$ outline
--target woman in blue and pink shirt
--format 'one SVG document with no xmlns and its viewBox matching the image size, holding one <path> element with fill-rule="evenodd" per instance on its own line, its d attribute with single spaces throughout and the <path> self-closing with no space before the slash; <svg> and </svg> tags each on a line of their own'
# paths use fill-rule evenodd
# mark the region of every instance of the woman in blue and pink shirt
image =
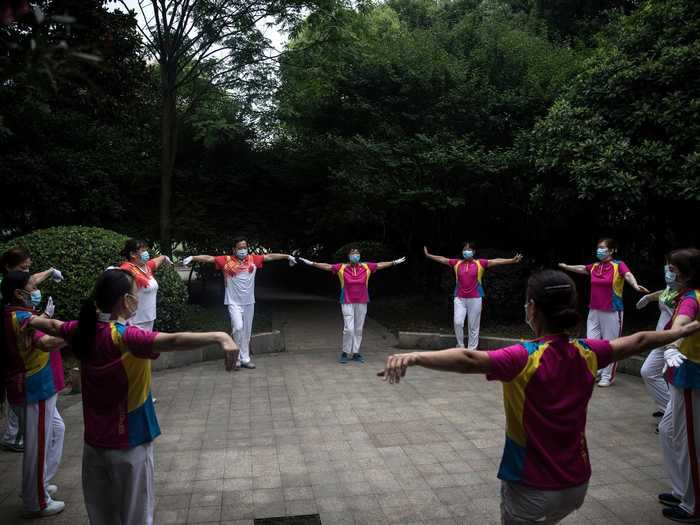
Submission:
<svg viewBox="0 0 700 525">
<path fill-rule="evenodd" d="M 468 340 L 467 347 L 474 348 L 478 347 L 483 298 L 485 294 L 483 286 L 483 276 L 486 270 L 498 266 L 519 263 L 522 259 L 522 255 L 516 254 L 513 258 L 481 259 L 474 258 L 476 246 L 474 241 L 464 241 L 462 251 L 462 258 L 451 258 L 430 254 L 427 247 L 424 247 L 424 253 L 426 257 L 437 262 L 451 267 L 455 273 L 454 306 L 454 330 L 457 342 L 457 347 L 464 348 L 464 323 L 466 318 L 468 322 Z"/>
<path fill-rule="evenodd" d="M 454 348 L 442 351 L 406 353 L 389 356 L 384 371 L 378 373 L 391 383 L 398 383 L 405 375 L 409 366 L 420 366 L 434 370 L 485 374 L 487 379 L 502 382 L 506 417 L 505 446 L 498 474 L 501 481 L 501 505 L 502 523 L 556 523 L 581 506 L 585 498 L 591 469 L 585 434 L 588 403 L 592 394 L 597 370 L 613 362 L 700 332 L 700 323 L 692 323 L 667 332 L 643 332 L 610 341 L 595 339 L 576 339 L 567 335 L 578 323 L 576 288 L 571 278 L 559 271 L 547 270 L 534 275 L 528 280 L 525 309 L 525 319 L 537 338 L 533 340 L 493 351 Z"/>
<path fill-rule="evenodd" d="M 568 265 L 560 262 L 559 267 L 567 271 L 590 276 L 591 286 L 589 309 L 589 314 L 587 320 L 587 338 L 592 339 L 602 339 L 609 340 L 619 337 L 622 333 L 624 308 L 623 301 L 623 292 L 625 281 L 629 284 L 638 292 L 648 294 L 649 290 L 638 284 L 636 279 L 625 263 L 615 258 L 617 251 L 617 244 L 615 240 L 610 238 L 603 238 L 597 242 L 596 256 L 599 262 L 586 265 Z M 616 375 L 617 363 L 612 363 L 601 371 L 598 387 L 608 387 L 614 382 Z"/>
<path fill-rule="evenodd" d="M 133 274 L 121 269 L 106 270 L 98 279 L 93 294 L 83 304 L 79 321 L 64 322 L 32 316 L 28 321 L 30 327 L 64 339 L 70 343 L 74 352 L 81 361 L 81 379 L 85 430 L 84 439 L 82 475 L 83 491 L 89 520 L 92 525 L 111 524 L 152 524 L 155 502 L 153 442 L 160 432 L 151 393 L 151 360 L 158 358 L 160 352 L 187 350 L 216 343 L 226 352 L 239 353 L 230 335 L 223 332 L 167 334 L 143 330 L 126 322 L 138 311 L 139 289 Z"/>
<path fill-rule="evenodd" d="M 339 278 L 340 284 L 340 301 L 344 324 L 341 356 L 339 362 L 343 364 L 347 363 L 349 358 L 357 362 L 364 362 L 364 358 L 360 352 L 364 325 L 369 299 L 368 286 L 371 275 L 377 271 L 397 265 L 406 261 L 405 257 L 392 261 L 375 263 L 371 262 L 361 262 L 361 256 L 358 248 L 352 247 L 348 253 L 348 263 L 342 263 L 330 264 L 313 262 L 304 258 L 298 259 L 305 264 L 322 270 L 331 272 Z"/>
</svg>

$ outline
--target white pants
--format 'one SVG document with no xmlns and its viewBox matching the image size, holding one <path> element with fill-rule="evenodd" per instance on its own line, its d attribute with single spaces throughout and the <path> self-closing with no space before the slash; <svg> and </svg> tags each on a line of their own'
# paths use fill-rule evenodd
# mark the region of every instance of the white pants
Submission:
<svg viewBox="0 0 700 525">
<path fill-rule="evenodd" d="M 250 341 L 252 333 L 252 329 L 254 314 L 255 304 L 240 305 L 234 304 L 229 304 L 228 309 L 231 322 L 232 332 L 232 337 L 240 349 L 239 358 L 240 363 L 250 363 Z"/>
<path fill-rule="evenodd" d="M 587 320 L 587 338 L 592 339 L 596 339 L 611 340 L 617 338 L 622 334 L 623 318 L 623 311 L 606 311 L 590 309 Z M 604 368 L 601 372 L 601 378 L 613 382 L 615 378 L 617 367 L 617 361 Z"/>
<path fill-rule="evenodd" d="M 641 369 L 641 375 L 649 393 L 655 401 L 659 411 L 665 411 L 667 405 L 670 397 L 668 385 L 662 373 L 665 362 L 663 357 L 664 347 L 655 349 L 650 352 L 645 360 Z M 671 318 L 673 311 L 668 307 L 660 303 L 659 305 L 661 312 L 659 319 L 656 326 L 656 331 L 663 331 L 666 325 Z"/>
<path fill-rule="evenodd" d="M 23 407 L 7 403 L 6 415 L 7 419 L 6 428 L 2 436 L 2 442 L 12 445 L 19 446 L 23 446 L 23 425 L 22 421 L 23 415 Z"/>
<path fill-rule="evenodd" d="M 501 487 L 501 524 L 506 525 L 517 525 L 534 523 L 548 525 L 558 523 L 568 515 L 582 506 L 587 492 L 588 483 L 567 489 L 552 491 L 539 490 L 516 483 L 502 482 Z"/>
<path fill-rule="evenodd" d="M 152 321 L 147 321 L 139 323 L 130 323 L 131 325 L 147 331 L 153 331 L 154 324 L 155 320 L 150 320 Z"/>
<path fill-rule="evenodd" d="M 482 309 L 482 298 L 466 298 L 454 297 L 454 330 L 457 342 L 457 347 L 464 348 L 464 323 L 466 317 L 468 324 L 468 348 L 477 348 L 478 346 L 480 327 L 480 321 Z"/>
<path fill-rule="evenodd" d="M 151 525 L 153 521 L 155 503 L 153 443 L 149 442 L 129 449 L 97 449 L 85 443 L 83 452 L 82 481 L 84 497 L 90 525 Z"/>
<path fill-rule="evenodd" d="M 56 407 L 57 394 L 45 400 L 26 404 L 25 411 L 25 443 L 23 459 L 23 471 L 22 494 L 24 509 L 30 512 L 42 510 L 50 503 L 51 498 L 46 490 L 47 486 L 56 473 L 61 460 L 65 429 L 64 423 Z"/>
<path fill-rule="evenodd" d="M 341 308 L 344 324 L 343 333 L 342 352 L 349 354 L 359 354 L 363 335 L 363 328 L 367 311 L 367 304 L 351 303 L 353 304 L 342 304 Z"/>
<path fill-rule="evenodd" d="M 700 491 L 700 471 L 698 467 L 700 443 L 700 390 L 692 389 L 681 389 L 669 384 L 670 400 L 659 426 L 660 439 L 663 455 L 665 470 L 671 481 L 672 494 L 681 500 L 680 507 L 690 514 L 694 515 L 696 500 Z"/>
</svg>

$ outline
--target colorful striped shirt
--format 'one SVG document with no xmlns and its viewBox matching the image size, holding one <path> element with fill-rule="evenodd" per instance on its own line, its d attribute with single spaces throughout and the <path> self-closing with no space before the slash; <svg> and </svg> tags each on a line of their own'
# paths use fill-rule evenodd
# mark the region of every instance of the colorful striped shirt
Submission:
<svg viewBox="0 0 700 525">
<path fill-rule="evenodd" d="M 363 262 L 356 264 L 334 264 L 331 269 L 332 273 L 338 276 L 340 283 L 340 304 L 365 304 L 369 302 L 368 283 L 372 274 L 377 271 L 378 263 L 370 262 Z"/>
<path fill-rule="evenodd" d="M 570 339 L 562 334 L 519 344 L 489 352 L 490 371 L 486 379 L 502 381 L 506 419 L 506 440 L 498 477 L 504 481 L 517 482 L 540 490 L 559 490 L 580 485 L 590 479 L 591 471 L 585 435 L 587 408 L 593 389 L 597 370 L 606 366 L 612 361 L 612 348 L 607 340 Z"/>
<path fill-rule="evenodd" d="M 31 329 L 25 331 L 21 330 L 31 316 L 36 314 L 34 309 L 8 306 L 5 310 L 4 315 L 6 346 L 6 353 L 3 357 L 7 362 L 6 382 L 8 401 L 12 404 L 32 403 L 47 399 L 58 393 L 65 386 L 63 366 L 60 350 L 47 352 L 37 346 L 38 341 L 47 334 Z"/>
<path fill-rule="evenodd" d="M 160 433 L 151 393 L 151 361 L 159 356 L 152 348 L 157 333 L 112 321 L 98 322 L 94 349 L 81 364 L 81 384 L 85 430 L 84 441 L 95 448 L 114 449 L 130 448 L 154 440 Z M 70 341 L 78 325 L 77 320 L 62 324 L 61 336 Z"/>
<path fill-rule="evenodd" d="M 624 311 L 623 301 L 624 277 L 629 271 L 627 266 L 623 261 L 615 260 L 607 262 L 599 262 L 592 264 L 586 265 L 586 269 L 589 273 L 591 278 L 591 291 L 589 309 L 607 311 Z"/>
<path fill-rule="evenodd" d="M 456 283 L 454 293 L 454 297 L 465 298 L 477 298 L 484 297 L 485 294 L 482 282 L 484 273 L 490 262 L 486 259 L 476 259 L 472 260 L 454 259 L 449 259 L 449 264 L 453 269 L 455 273 Z"/>
<path fill-rule="evenodd" d="M 700 333 L 696 333 L 682 340 L 680 346 L 680 352 L 688 358 L 678 367 L 668 367 L 666 374 L 666 378 L 668 382 L 681 389 L 700 389 Z M 666 328 L 670 328 L 678 316 L 685 316 L 691 319 L 700 321 L 700 290 L 685 290 L 680 294 L 680 298 L 673 315 Z"/>
</svg>

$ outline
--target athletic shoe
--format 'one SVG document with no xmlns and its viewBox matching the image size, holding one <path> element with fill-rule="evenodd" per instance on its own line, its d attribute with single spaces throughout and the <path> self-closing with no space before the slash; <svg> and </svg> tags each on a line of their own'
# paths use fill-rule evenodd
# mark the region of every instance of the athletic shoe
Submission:
<svg viewBox="0 0 700 525">
<path fill-rule="evenodd" d="M 609 379 L 603 378 L 601 378 L 599 382 L 597 384 L 598 387 L 610 387 L 612 383 Z"/>
<path fill-rule="evenodd" d="M 342 364 L 346 364 L 348 361 L 348 354 L 342 351 L 339 361 Z"/>
<path fill-rule="evenodd" d="M 24 450 L 24 445 L 22 444 L 18 444 L 10 442 L 9 442 L 4 441 L 0 442 L 0 447 L 8 451 L 22 453 Z"/>
<path fill-rule="evenodd" d="M 670 507 L 662 509 L 663 516 L 673 521 L 685 523 L 700 523 L 700 516 L 691 515 L 687 512 L 679 507 Z"/>
<path fill-rule="evenodd" d="M 52 516 L 61 513 L 65 508 L 65 502 L 52 500 L 45 509 L 38 511 L 25 512 L 23 515 L 24 518 L 38 518 Z"/>
<path fill-rule="evenodd" d="M 251 361 L 250 361 L 246 363 L 241 363 L 241 368 L 251 369 L 255 369 L 256 367 L 256 365 Z"/>
<path fill-rule="evenodd" d="M 359 353 L 353 354 L 352 359 L 352 360 L 360 363 L 364 363 L 364 357 Z"/>
<path fill-rule="evenodd" d="M 670 493 L 662 493 L 658 495 L 658 499 L 660 503 L 667 506 L 675 507 L 681 504 L 681 500 Z"/>
<path fill-rule="evenodd" d="M 58 492 L 58 488 L 57 485 L 55 485 L 51 484 L 47 486 L 46 490 L 49 495 L 49 496 L 53 498 L 57 493 Z"/>
<path fill-rule="evenodd" d="M 664 412 L 659 410 L 653 413 L 652 416 L 656 418 L 660 418 L 663 417 L 664 413 Z"/>
</svg>

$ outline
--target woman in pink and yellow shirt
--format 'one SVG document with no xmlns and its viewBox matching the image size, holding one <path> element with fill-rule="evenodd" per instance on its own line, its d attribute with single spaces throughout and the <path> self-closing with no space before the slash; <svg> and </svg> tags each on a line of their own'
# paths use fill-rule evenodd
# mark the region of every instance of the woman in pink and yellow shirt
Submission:
<svg viewBox="0 0 700 525">
<path fill-rule="evenodd" d="M 597 370 L 613 362 L 700 332 L 700 323 L 696 322 L 666 332 L 643 332 L 610 341 L 572 338 L 568 334 L 578 323 L 576 288 L 570 277 L 559 271 L 547 270 L 531 276 L 526 288 L 525 320 L 536 336 L 534 340 L 491 351 L 455 348 L 441 351 L 417 352 L 393 355 L 388 358 L 384 370 L 378 374 L 391 383 L 400 383 L 410 366 L 420 366 L 434 370 L 484 374 L 488 380 L 500 381 L 503 385 L 504 403 L 506 417 L 505 444 L 498 475 L 501 480 L 501 522 L 508 525 L 526 523 L 557 523 L 583 504 L 592 470 L 586 440 L 587 405 L 592 395 Z"/>
<path fill-rule="evenodd" d="M 617 244 L 615 240 L 610 238 L 603 238 L 597 242 L 596 256 L 599 262 L 586 265 L 568 265 L 560 262 L 559 267 L 567 271 L 590 276 L 591 284 L 589 311 L 587 322 L 587 338 L 592 339 L 614 339 L 622 334 L 624 308 L 623 301 L 623 292 L 625 281 L 629 284 L 638 292 L 648 294 L 649 290 L 638 284 L 635 277 L 623 261 L 614 258 L 617 252 Z M 614 382 L 616 375 L 617 363 L 612 363 L 601 371 L 598 387 L 608 387 Z"/>
<path fill-rule="evenodd" d="M 482 301 L 485 294 L 483 286 L 483 276 L 487 268 L 518 263 L 522 260 L 522 255 L 516 254 L 513 258 L 507 259 L 500 258 L 494 259 L 478 259 L 474 258 L 476 246 L 473 241 L 464 241 L 461 258 L 451 258 L 430 254 L 425 246 L 424 253 L 426 257 L 437 262 L 451 267 L 455 273 L 454 308 L 454 329 L 458 347 L 464 348 L 464 321 L 468 319 L 468 348 L 477 348 L 480 330 L 480 321 L 482 309 Z"/>
</svg>

